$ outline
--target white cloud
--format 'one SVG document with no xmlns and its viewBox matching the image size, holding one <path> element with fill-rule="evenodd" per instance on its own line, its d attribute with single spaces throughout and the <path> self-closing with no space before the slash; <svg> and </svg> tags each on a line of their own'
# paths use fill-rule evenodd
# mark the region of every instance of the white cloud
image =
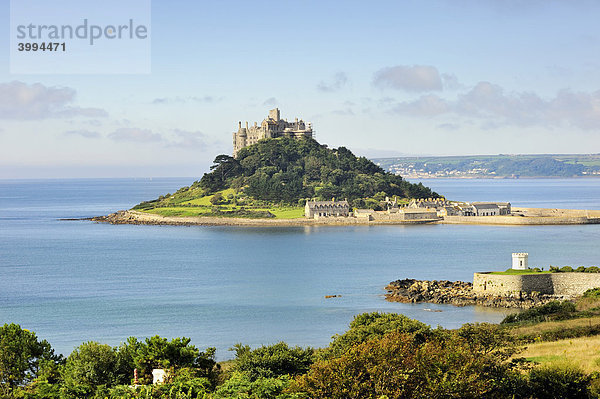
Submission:
<svg viewBox="0 0 600 399">
<path fill-rule="evenodd" d="M 346 86 L 349 80 L 346 74 L 342 72 L 339 72 L 334 75 L 332 80 L 328 82 L 322 81 L 317 85 L 317 90 L 324 92 L 335 92 L 341 90 L 345 86 Z"/>
<path fill-rule="evenodd" d="M 573 92 L 569 90 L 560 90 L 554 98 L 544 99 L 534 92 L 505 92 L 503 88 L 489 82 L 480 82 L 470 90 L 457 96 L 456 100 L 447 100 L 435 95 L 424 95 L 413 101 L 402 102 L 393 107 L 394 112 L 407 115 L 429 117 L 438 115 L 449 114 L 478 119 L 485 122 L 481 125 L 486 128 L 492 128 L 509 125 L 526 127 L 531 126 L 553 127 L 570 126 L 586 130 L 600 129 L 600 91 L 590 92 Z"/>
<path fill-rule="evenodd" d="M 81 130 L 73 130 L 67 131 L 66 130 L 65 135 L 73 135 L 80 136 L 86 138 L 99 138 L 101 137 L 100 133 L 99 133 L 95 131 L 91 131 L 83 129 L 79 129 Z"/>
<path fill-rule="evenodd" d="M 265 106 L 277 106 L 278 104 L 278 102 L 276 98 L 275 97 L 271 97 L 267 99 L 263 102 L 264 107 Z"/>
<path fill-rule="evenodd" d="M 193 102 L 198 103 L 205 103 L 209 104 L 220 100 L 220 98 L 216 98 L 212 96 L 202 96 L 200 97 L 196 96 L 192 96 L 182 97 L 178 96 L 176 97 L 169 97 L 155 98 L 152 102 L 152 104 L 177 104 Z"/>
<path fill-rule="evenodd" d="M 188 149 L 196 149 L 206 147 L 206 136 L 202 132 L 198 131 L 188 131 L 176 129 L 172 130 L 172 132 L 176 139 L 169 141 L 167 145 L 173 147 L 178 147 Z"/>
<path fill-rule="evenodd" d="M 108 116 L 105 110 L 97 108 L 83 108 L 69 105 L 75 99 L 76 93 L 74 89 L 67 87 L 48 87 L 38 83 L 30 85 L 19 81 L 12 81 L 12 82 L 0 84 L 0 119 L 35 120 L 50 118 L 73 117 L 78 117 L 78 116 L 95 118 Z"/>
<path fill-rule="evenodd" d="M 163 140 L 163 137 L 157 133 L 153 133 L 150 129 L 130 128 L 121 128 L 114 131 L 108 135 L 109 138 L 116 141 L 121 141 L 138 142 L 142 143 L 147 142 L 159 142 Z"/>
<path fill-rule="evenodd" d="M 436 67 L 424 65 L 415 65 L 411 66 L 399 65 L 381 69 L 375 73 L 373 82 L 375 86 L 383 88 L 389 88 L 411 92 L 436 91 L 443 90 L 442 79 Z"/>
</svg>

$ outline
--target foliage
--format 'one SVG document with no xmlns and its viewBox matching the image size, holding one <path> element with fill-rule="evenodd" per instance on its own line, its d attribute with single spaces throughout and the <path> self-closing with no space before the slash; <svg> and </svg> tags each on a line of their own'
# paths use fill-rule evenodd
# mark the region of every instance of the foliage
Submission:
<svg viewBox="0 0 600 399">
<path fill-rule="evenodd" d="M 295 394 L 287 393 L 283 391 L 290 385 L 290 380 L 287 375 L 283 375 L 276 377 L 269 378 L 263 377 L 252 379 L 245 373 L 235 372 L 222 386 L 221 384 L 210 398 L 219 399 L 234 398 L 269 399 L 292 399 L 302 397 Z"/>
<path fill-rule="evenodd" d="M 569 301 L 553 301 L 543 305 L 534 307 L 517 314 L 511 314 L 505 317 L 501 324 L 524 322 L 538 322 L 552 319 L 557 320 L 567 318 L 577 311 L 575 304 Z"/>
<path fill-rule="evenodd" d="M 62 373 L 64 384 L 61 393 L 64 397 L 71 398 L 88 397 L 94 394 L 99 387 L 109 387 L 114 385 L 117 379 L 115 373 L 117 361 L 117 351 L 110 346 L 91 341 L 80 345 L 69 355 Z"/>
<path fill-rule="evenodd" d="M 259 378 L 270 378 L 288 375 L 295 375 L 305 373 L 313 362 L 314 352 L 314 348 L 289 347 L 284 341 L 270 346 L 265 346 L 252 350 L 246 345 L 236 344 L 233 349 L 236 354 L 235 364 L 234 369 L 245 374 L 253 381 Z"/>
<path fill-rule="evenodd" d="M 411 334 L 394 331 L 353 346 L 340 356 L 315 362 L 307 374 L 297 377 L 290 390 L 298 392 L 306 392 L 310 398 L 376 398 L 384 396 L 391 398 L 459 398 L 502 397 L 502 382 L 508 373 L 508 367 L 489 351 L 480 351 L 483 347 L 472 346 L 463 338 L 456 334 L 435 335 L 428 338 L 423 342 L 416 341 Z"/>
<path fill-rule="evenodd" d="M 18 387 L 29 383 L 38 377 L 44 376 L 52 379 L 52 372 L 58 364 L 62 362 L 62 357 L 54 354 L 54 351 L 46 340 L 38 340 L 36 334 L 28 330 L 22 328 L 17 324 L 12 323 L 10 324 L 4 324 L 0 329 L 0 385 L 2 396 L 9 397 L 13 394 L 13 390 Z"/>
<path fill-rule="evenodd" d="M 319 355 L 322 357 L 330 357 L 339 356 L 354 345 L 361 343 L 374 338 L 383 336 L 387 333 L 394 331 L 411 334 L 420 339 L 431 334 L 431 328 L 427 325 L 419 321 L 411 319 L 401 314 L 371 312 L 357 315 L 350 324 L 349 330 L 341 335 L 335 335 L 332 342 L 326 350 Z"/>
<path fill-rule="evenodd" d="M 157 368 L 192 368 L 196 369 L 198 373 L 198 377 L 206 377 L 212 382 L 216 381 L 218 373 L 218 368 L 214 358 L 215 352 L 215 348 L 209 348 L 204 352 L 199 351 L 196 347 L 190 344 L 190 338 L 175 338 L 170 341 L 157 335 L 140 342 L 134 339 L 130 339 L 129 344 L 136 347 L 134 358 L 134 364 L 137 369 L 142 381 L 147 382 L 152 382 L 152 369 Z"/>
<path fill-rule="evenodd" d="M 583 295 L 584 298 L 600 298 L 600 287 L 596 288 L 594 288 L 586 290 Z"/>
<path fill-rule="evenodd" d="M 410 184 L 400 177 L 387 172 L 364 157 L 357 157 L 344 147 L 330 149 L 309 138 L 299 139 L 280 138 L 260 140 L 257 144 L 240 149 L 235 159 L 226 155 L 219 155 L 215 160 L 210 173 L 204 174 L 198 185 L 211 193 L 234 185 L 239 187 L 246 186 L 245 191 L 247 195 L 257 199 L 276 202 L 282 201 L 289 204 L 297 204 L 300 199 L 310 197 L 328 200 L 332 197 L 354 199 L 372 197 L 379 193 L 385 196 L 412 197 L 410 198 L 439 197 L 436 193 L 421 184 Z"/>
<path fill-rule="evenodd" d="M 529 382 L 528 386 L 532 395 L 539 399 L 567 398 L 571 398 L 575 399 L 580 398 L 584 399 L 589 397 L 589 392 L 590 376 L 584 373 L 578 368 L 572 365 L 550 365 L 533 368 L 529 374 Z"/>
</svg>

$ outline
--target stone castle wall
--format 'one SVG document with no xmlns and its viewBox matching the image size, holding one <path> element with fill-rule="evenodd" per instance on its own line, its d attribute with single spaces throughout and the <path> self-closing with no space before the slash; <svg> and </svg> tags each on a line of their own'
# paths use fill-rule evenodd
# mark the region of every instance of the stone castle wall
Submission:
<svg viewBox="0 0 600 399">
<path fill-rule="evenodd" d="M 553 217 L 539 216 L 530 216 L 526 217 L 512 216 L 445 216 L 442 223 L 451 224 L 489 224 L 512 225 L 546 225 L 577 224 L 600 224 L 600 217 L 572 216 L 557 216 Z"/>
<path fill-rule="evenodd" d="M 524 275 L 495 275 L 487 273 L 474 273 L 473 284 L 473 290 L 477 292 L 501 295 L 507 295 L 522 292 L 530 293 L 535 291 L 544 294 L 564 296 L 577 296 L 581 295 L 588 289 L 600 287 L 600 273 L 586 273 L 571 272 L 567 273 L 551 273 Z"/>
</svg>

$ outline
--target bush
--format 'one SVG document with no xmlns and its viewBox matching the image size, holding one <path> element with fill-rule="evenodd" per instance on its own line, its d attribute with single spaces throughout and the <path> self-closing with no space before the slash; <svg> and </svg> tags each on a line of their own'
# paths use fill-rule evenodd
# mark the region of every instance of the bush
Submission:
<svg viewBox="0 0 600 399">
<path fill-rule="evenodd" d="M 223 197 L 221 193 L 219 192 L 215 194 L 210 198 L 210 203 L 214 205 L 216 205 L 220 204 L 223 199 Z"/>
<path fill-rule="evenodd" d="M 559 267 L 555 266 L 549 266 L 549 271 L 552 273 L 556 273 L 561 271 Z"/>
<path fill-rule="evenodd" d="M 600 273 L 600 268 L 599 268 L 596 266 L 592 266 L 585 269 L 585 272 L 590 273 Z"/>
<path fill-rule="evenodd" d="M 350 347 L 342 356 L 315 362 L 308 373 L 296 378 L 290 389 L 295 392 L 304 392 L 311 398 L 380 398 L 384 396 L 391 398 L 469 398 L 492 397 L 512 397 L 511 393 L 504 394 L 504 386 L 509 371 L 498 358 L 491 354 L 483 352 L 456 334 L 435 335 L 423 342 L 416 341 L 413 335 L 395 331 Z"/>
<path fill-rule="evenodd" d="M 567 318 L 577 311 L 574 303 L 567 301 L 559 302 L 561 301 L 553 301 L 546 304 L 528 309 L 520 313 L 507 315 L 501 323 L 502 324 L 521 322 L 539 322 L 551 319 L 562 319 Z"/>
<path fill-rule="evenodd" d="M 238 344 L 231 348 L 236 352 L 236 356 L 234 369 L 245 374 L 253 381 L 259 378 L 273 378 L 288 375 L 295 375 L 305 373 L 313 362 L 313 358 L 315 352 L 313 348 L 289 347 L 284 341 L 280 343 L 251 350 L 249 346 Z"/>
<path fill-rule="evenodd" d="M 553 365 L 539 367 L 532 369 L 529 374 L 529 387 L 532 395 L 539 399 L 568 398 L 588 398 L 590 393 L 589 388 L 591 378 L 580 369 L 572 365 Z"/>
<path fill-rule="evenodd" d="M 215 399 L 244 398 L 257 398 L 266 399 L 293 398 L 297 396 L 293 395 L 282 395 L 282 392 L 290 385 L 290 380 L 288 376 L 282 376 L 275 378 L 266 378 L 262 377 L 252 381 L 245 373 L 236 373 L 222 385 L 220 385 L 211 397 Z"/>
<path fill-rule="evenodd" d="M 352 346 L 377 337 L 381 337 L 386 334 L 393 331 L 410 334 L 415 336 L 419 339 L 424 340 L 423 337 L 430 335 L 432 331 L 429 326 L 417 320 L 414 320 L 400 314 L 384 313 L 374 312 L 357 315 L 350 324 L 349 330 L 341 335 L 335 335 L 329 347 L 319 355 L 322 357 L 333 357 L 341 355 Z"/>
<path fill-rule="evenodd" d="M 575 271 L 578 272 L 585 272 L 586 270 L 587 269 L 583 266 L 578 267 Z"/>
<path fill-rule="evenodd" d="M 532 269 L 532 271 L 538 273 L 536 272 L 541 272 L 542 270 L 540 268 L 536 267 Z"/>
<path fill-rule="evenodd" d="M 574 271 L 572 267 L 568 266 L 565 266 L 560 269 L 561 272 L 572 272 Z"/>
<path fill-rule="evenodd" d="M 596 288 L 588 289 L 588 290 L 584 292 L 583 297 L 586 298 L 600 298 L 600 287 Z"/>
</svg>

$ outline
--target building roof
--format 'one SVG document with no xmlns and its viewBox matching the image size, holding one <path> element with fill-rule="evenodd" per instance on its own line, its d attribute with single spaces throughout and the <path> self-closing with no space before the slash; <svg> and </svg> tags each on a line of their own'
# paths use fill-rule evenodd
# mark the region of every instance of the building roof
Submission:
<svg viewBox="0 0 600 399">
<path fill-rule="evenodd" d="M 318 206 L 316 205 L 323 206 L 349 206 L 349 203 L 346 200 L 342 201 L 307 201 L 308 206 Z"/>
<path fill-rule="evenodd" d="M 498 205 L 495 203 L 474 203 L 471 205 L 477 209 L 499 209 Z"/>
</svg>

